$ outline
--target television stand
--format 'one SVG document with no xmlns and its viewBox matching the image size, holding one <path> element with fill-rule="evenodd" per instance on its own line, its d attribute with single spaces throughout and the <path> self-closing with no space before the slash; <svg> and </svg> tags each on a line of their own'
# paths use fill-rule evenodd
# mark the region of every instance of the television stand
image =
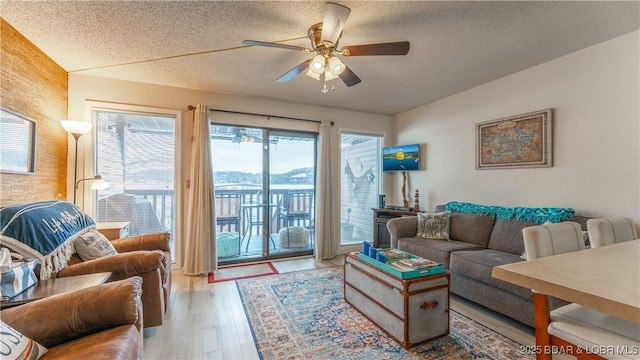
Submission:
<svg viewBox="0 0 640 360">
<path fill-rule="evenodd" d="M 412 208 L 408 208 L 396 206 L 391 207 L 386 205 L 384 208 L 372 208 L 373 212 L 373 246 L 377 248 L 388 248 L 391 246 L 390 241 L 390 234 L 386 227 L 387 223 L 390 219 L 398 218 L 404 216 L 417 216 L 417 214 Z"/>
</svg>

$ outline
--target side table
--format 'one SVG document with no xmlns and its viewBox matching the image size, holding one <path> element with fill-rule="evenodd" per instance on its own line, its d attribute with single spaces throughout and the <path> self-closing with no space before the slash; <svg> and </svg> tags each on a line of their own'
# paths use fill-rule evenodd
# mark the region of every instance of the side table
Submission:
<svg viewBox="0 0 640 360">
<path fill-rule="evenodd" d="M 8 301 L 0 302 L 0 309 L 22 305 L 26 303 L 47 297 L 63 293 L 75 291 L 102 284 L 108 280 L 111 274 L 110 272 L 97 273 L 57 278 L 48 280 L 38 281 L 38 283 Z"/>
<path fill-rule="evenodd" d="M 129 228 L 130 222 L 100 222 L 95 224 L 99 232 L 103 234 L 108 240 L 114 240 L 124 238 L 129 236 Z"/>
</svg>

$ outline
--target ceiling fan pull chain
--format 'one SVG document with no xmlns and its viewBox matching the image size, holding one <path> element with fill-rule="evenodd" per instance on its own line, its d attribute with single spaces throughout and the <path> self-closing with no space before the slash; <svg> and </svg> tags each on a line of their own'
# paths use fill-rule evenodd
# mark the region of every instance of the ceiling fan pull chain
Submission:
<svg viewBox="0 0 640 360">
<path fill-rule="evenodd" d="M 323 92 L 321 93 L 327 93 L 328 91 L 326 84 L 326 80 L 324 83 L 323 81 L 323 87 L 321 91 Z"/>
</svg>

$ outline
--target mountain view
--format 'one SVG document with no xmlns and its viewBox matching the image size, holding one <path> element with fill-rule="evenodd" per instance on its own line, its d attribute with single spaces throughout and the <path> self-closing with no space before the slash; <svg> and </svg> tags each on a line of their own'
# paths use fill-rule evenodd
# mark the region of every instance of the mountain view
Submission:
<svg viewBox="0 0 640 360">
<path fill-rule="evenodd" d="M 309 167 L 307 168 L 298 168 L 282 174 L 272 174 L 270 180 L 271 185 L 313 185 L 315 180 L 314 168 Z M 214 171 L 214 177 L 216 185 L 233 184 L 240 184 L 247 185 L 249 184 L 262 185 L 262 173 L 254 173 L 234 171 Z"/>
</svg>

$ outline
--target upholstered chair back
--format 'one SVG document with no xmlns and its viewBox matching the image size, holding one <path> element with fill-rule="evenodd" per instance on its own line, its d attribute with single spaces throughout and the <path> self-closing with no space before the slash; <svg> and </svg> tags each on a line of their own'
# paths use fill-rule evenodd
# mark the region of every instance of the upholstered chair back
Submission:
<svg viewBox="0 0 640 360">
<path fill-rule="evenodd" d="M 563 222 L 527 227 L 522 230 L 526 255 L 528 260 L 559 254 L 582 250 L 586 248 L 580 224 L 568 220 Z"/>
<path fill-rule="evenodd" d="M 632 240 L 638 239 L 638 236 L 635 224 L 631 218 L 623 217 L 611 217 L 605 218 L 591 219 L 587 221 L 587 229 L 591 246 L 593 248 L 599 247 Z"/>
</svg>

